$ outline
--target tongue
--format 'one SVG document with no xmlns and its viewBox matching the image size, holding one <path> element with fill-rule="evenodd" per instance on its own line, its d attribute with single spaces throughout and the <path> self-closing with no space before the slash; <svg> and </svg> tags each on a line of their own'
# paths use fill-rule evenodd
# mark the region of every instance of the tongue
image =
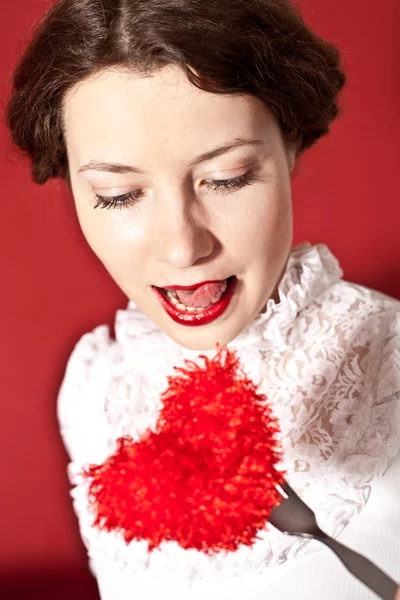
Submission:
<svg viewBox="0 0 400 600">
<path fill-rule="evenodd" d="M 226 289 L 227 287 L 227 279 L 219 282 L 207 283 L 192 291 L 175 290 L 180 301 L 187 306 L 190 306 L 198 308 L 205 308 L 212 304 L 216 303 L 220 298 Z"/>
</svg>

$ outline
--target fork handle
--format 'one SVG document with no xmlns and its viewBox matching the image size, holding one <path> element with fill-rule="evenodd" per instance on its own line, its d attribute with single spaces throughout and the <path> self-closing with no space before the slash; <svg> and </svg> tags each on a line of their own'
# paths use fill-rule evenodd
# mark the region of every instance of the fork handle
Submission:
<svg viewBox="0 0 400 600">
<path fill-rule="evenodd" d="M 334 539 L 321 532 L 321 536 L 314 536 L 320 541 L 330 548 L 338 557 L 347 569 L 358 579 L 384 600 L 394 600 L 398 586 L 392 579 L 372 562 L 364 556 L 354 551 L 340 543 Z"/>
</svg>

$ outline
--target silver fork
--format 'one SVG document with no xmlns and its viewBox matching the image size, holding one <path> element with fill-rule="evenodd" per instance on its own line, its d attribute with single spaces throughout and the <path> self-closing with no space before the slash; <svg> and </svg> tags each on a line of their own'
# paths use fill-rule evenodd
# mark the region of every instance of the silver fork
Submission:
<svg viewBox="0 0 400 600">
<path fill-rule="evenodd" d="M 390 577 L 364 556 L 343 545 L 323 532 L 318 526 L 314 512 L 308 507 L 288 484 L 285 482 L 275 487 L 284 498 L 278 506 L 274 507 L 269 516 L 269 522 L 279 530 L 290 535 L 294 535 L 306 538 L 312 538 L 320 541 L 331 549 L 337 556 L 348 570 L 359 580 L 384 600 L 394 600 L 398 585 Z"/>
</svg>

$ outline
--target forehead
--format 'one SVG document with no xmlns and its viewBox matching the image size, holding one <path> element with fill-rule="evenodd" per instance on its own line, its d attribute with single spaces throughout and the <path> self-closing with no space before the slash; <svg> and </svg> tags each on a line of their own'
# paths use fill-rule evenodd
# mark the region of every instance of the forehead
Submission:
<svg viewBox="0 0 400 600">
<path fill-rule="evenodd" d="M 152 154 L 160 148 L 165 156 L 166 149 L 184 154 L 200 146 L 209 147 L 221 141 L 221 135 L 236 136 L 260 135 L 261 129 L 268 138 L 274 127 L 274 120 L 271 114 L 258 99 L 248 96 L 213 94 L 197 88 L 191 84 L 180 69 L 169 66 L 148 77 L 142 77 L 126 70 L 109 70 L 101 72 L 78 84 L 67 93 L 64 102 L 64 119 L 68 149 L 80 155 L 80 159 L 91 158 L 106 149 L 108 154 L 121 152 L 125 145 L 144 153 L 149 150 Z"/>
</svg>

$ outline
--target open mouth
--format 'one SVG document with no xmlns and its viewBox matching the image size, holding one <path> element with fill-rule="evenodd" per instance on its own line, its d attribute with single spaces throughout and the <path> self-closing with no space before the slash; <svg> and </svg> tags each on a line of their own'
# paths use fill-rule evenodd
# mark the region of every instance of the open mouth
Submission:
<svg viewBox="0 0 400 600">
<path fill-rule="evenodd" d="M 184 304 L 180 299 L 174 290 L 166 290 L 152 285 L 152 288 L 164 309 L 171 318 L 176 322 L 190 326 L 203 325 L 215 320 L 224 312 L 229 304 L 235 290 L 237 280 L 235 276 L 227 277 L 225 288 L 222 294 L 215 300 L 209 303 L 206 307 L 192 306 L 189 304 Z"/>
</svg>

